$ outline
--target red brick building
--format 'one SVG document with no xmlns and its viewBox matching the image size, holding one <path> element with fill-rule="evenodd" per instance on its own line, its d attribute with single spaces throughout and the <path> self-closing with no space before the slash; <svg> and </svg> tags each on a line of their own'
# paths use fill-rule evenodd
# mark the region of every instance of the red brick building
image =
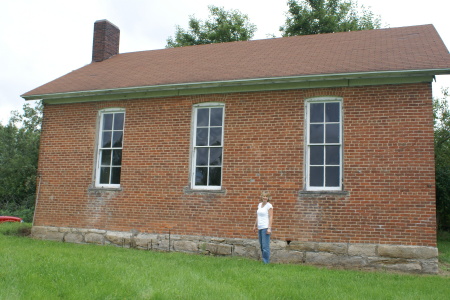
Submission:
<svg viewBox="0 0 450 300">
<path fill-rule="evenodd" d="M 33 230 L 34 237 L 72 242 L 110 244 L 133 247 L 245 256 L 257 258 L 259 254 L 252 228 L 261 190 L 269 190 L 273 196 L 274 216 L 272 243 L 273 261 L 383 268 L 430 273 L 437 272 L 433 130 L 431 83 L 435 75 L 450 73 L 450 55 L 434 27 L 430 25 L 216 44 L 119 54 L 119 29 L 105 19 L 95 23 L 92 63 L 22 95 L 27 100 L 42 99 L 45 104 L 39 163 L 40 185 Z"/>
</svg>

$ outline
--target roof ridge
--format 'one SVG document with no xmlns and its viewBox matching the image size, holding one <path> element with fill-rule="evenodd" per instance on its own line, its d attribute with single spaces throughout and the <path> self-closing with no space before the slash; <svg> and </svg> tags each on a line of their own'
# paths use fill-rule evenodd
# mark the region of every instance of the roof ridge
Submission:
<svg viewBox="0 0 450 300">
<path fill-rule="evenodd" d="M 242 41 L 235 41 L 215 43 L 182 46 L 180 47 L 173 47 L 157 49 L 153 49 L 133 51 L 121 53 L 118 54 L 126 54 L 142 52 L 153 51 L 159 51 L 173 49 L 184 49 L 198 47 L 216 47 L 220 45 L 229 44 L 245 43 L 254 42 L 259 42 L 274 41 L 282 39 L 298 39 L 307 38 L 322 37 L 330 35 L 344 35 L 342 34 L 350 35 L 358 33 L 376 32 L 378 31 L 403 29 L 412 28 L 425 27 L 430 26 L 435 28 L 433 24 L 424 24 L 420 25 L 415 25 L 395 27 L 380 28 L 376 29 L 366 30 L 361 30 L 341 32 L 326 33 L 322 33 L 306 35 L 299 35 L 283 37 L 264 38 L 258 39 L 254 39 Z"/>
</svg>

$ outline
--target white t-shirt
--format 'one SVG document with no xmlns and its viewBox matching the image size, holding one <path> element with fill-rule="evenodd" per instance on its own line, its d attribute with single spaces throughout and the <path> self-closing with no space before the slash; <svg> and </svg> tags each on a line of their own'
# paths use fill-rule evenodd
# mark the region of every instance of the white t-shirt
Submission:
<svg viewBox="0 0 450 300">
<path fill-rule="evenodd" d="M 259 203 L 257 213 L 258 224 L 258 228 L 259 230 L 264 229 L 269 227 L 269 209 L 273 208 L 272 204 L 271 204 L 267 202 L 265 206 L 261 208 L 262 204 L 263 203 Z"/>
</svg>

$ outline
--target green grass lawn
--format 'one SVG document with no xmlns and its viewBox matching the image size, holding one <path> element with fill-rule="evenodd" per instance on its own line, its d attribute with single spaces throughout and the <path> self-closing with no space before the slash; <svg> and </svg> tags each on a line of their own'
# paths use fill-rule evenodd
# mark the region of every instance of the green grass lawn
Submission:
<svg viewBox="0 0 450 300">
<path fill-rule="evenodd" d="M 442 270 L 449 274 L 450 274 L 450 232 L 440 232 L 438 235 L 438 244 L 439 256 L 439 260 L 441 267 Z"/>
<path fill-rule="evenodd" d="M 174 299 L 448 299 L 450 294 L 450 276 L 410 275 L 379 272 L 336 270 L 300 265 L 264 265 L 257 261 L 239 258 L 215 257 L 177 253 L 168 253 L 120 248 L 108 246 L 85 245 L 35 240 L 12 235 L 21 224 L 0 224 L 0 299 Z M 441 258 L 450 263 L 450 239 L 447 235 L 444 245 L 446 250 L 441 252 Z"/>
</svg>

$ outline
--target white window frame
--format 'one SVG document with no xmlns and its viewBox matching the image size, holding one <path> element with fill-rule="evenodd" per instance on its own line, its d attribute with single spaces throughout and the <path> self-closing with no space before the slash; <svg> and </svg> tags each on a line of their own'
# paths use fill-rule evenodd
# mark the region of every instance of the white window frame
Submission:
<svg viewBox="0 0 450 300">
<path fill-rule="evenodd" d="M 306 123 L 305 134 L 305 189 L 308 191 L 342 191 L 343 187 L 343 143 L 344 139 L 343 134 L 343 99 L 339 97 L 314 97 L 306 100 L 305 105 L 305 125 Z M 340 107 L 339 116 L 339 143 L 326 143 L 326 140 L 322 143 L 310 143 L 310 105 L 315 103 L 339 103 Z M 320 145 L 329 146 L 336 145 L 340 146 L 339 157 L 339 186 L 327 187 L 326 184 L 326 169 L 324 172 L 323 186 L 310 186 L 310 152 L 311 146 L 315 146 Z M 325 150 L 324 153 L 324 167 L 327 165 L 325 159 Z M 338 122 L 331 122 L 327 123 L 324 119 L 324 124 L 332 123 L 336 124 Z M 338 166 L 336 165 L 328 165 L 331 166 Z"/>
<path fill-rule="evenodd" d="M 190 179 L 191 185 L 191 189 L 196 190 L 222 190 L 223 174 L 223 168 L 224 146 L 225 105 L 224 103 L 212 102 L 196 104 L 193 107 L 192 131 L 191 152 L 191 174 Z M 198 110 L 204 108 L 222 108 L 222 125 L 221 146 L 196 146 L 197 134 L 197 116 Z M 221 162 L 220 169 L 221 167 L 220 179 L 221 181 L 219 186 L 211 185 L 196 185 L 196 178 L 197 156 L 197 149 L 200 148 L 215 148 L 213 147 L 222 148 L 222 153 Z M 207 181 L 209 178 L 209 171 L 211 167 L 210 162 L 208 157 L 208 165 L 207 163 L 208 172 Z M 217 128 L 216 126 L 210 126 L 209 124 L 208 128 L 214 127 Z M 208 136 L 208 142 L 209 140 L 209 134 Z"/>
<path fill-rule="evenodd" d="M 112 150 L 122 150 L 122 159 L 123 157 L 123 148 L 125 128 L 125 117 L 126 119 L 125 109 L 121 108 L 110 108 L 99 111 L 98 121 L 97 140 L 96 154 L 95 173 L 95 187 L 102 188 L 120 188 L 121 184 L 110 184 L 100 183 L 101 173 L 100 175 L 102 165 L 101 164 L 102 155 L 101 154 L 103 150 L 111 149 Z M 122 132 L 122 147 L 114 147 L 112 146 L 108 148 L 102 148 L 102 134 L 104 130 L 103 125 L 104 116 L 107 114 L 114 114 L 116 113 L 123 113 L 124 115 L 123 125 Z M 122 165 L 119 166 L 122 168 Z"/>
</svg>

